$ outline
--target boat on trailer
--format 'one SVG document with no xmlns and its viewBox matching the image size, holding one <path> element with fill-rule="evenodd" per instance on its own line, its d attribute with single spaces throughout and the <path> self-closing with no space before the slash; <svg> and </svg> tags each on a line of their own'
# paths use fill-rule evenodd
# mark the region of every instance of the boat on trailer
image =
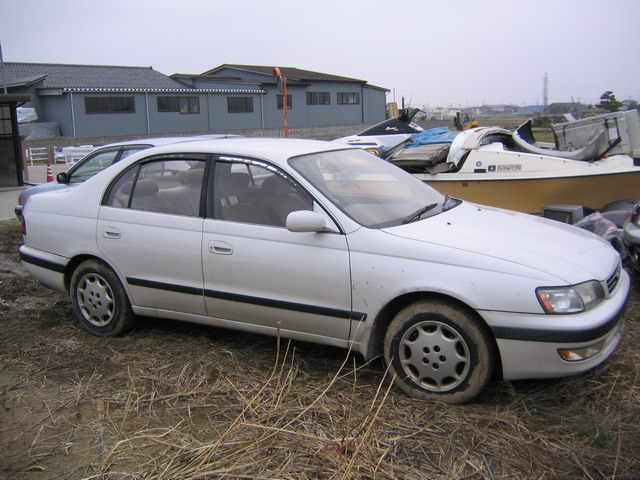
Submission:
<svg viewBox="0 0 640 480">
<path fill-rule="evenodd" d="M 429 132 L 415 134 L 410 141 L 413 145 L 401 144 L 380 153 L 389 161 L 410 172 L 418 178 L 446 194 L 472 202 L 528 213 L 540 214 L 543 206 L 551 204 L 567 204 L 584 206 L 596 209 L 617 200 L 640 200 L 640 120 L 637 110 L 602 115 L 585 120 L 554 125 L 555 144 L 536 143 L 529 121 L 514 131 L 496 127 L 480 127 L 458 132 L 441 143 L 431 141 L 416 146 L 413 139 Z"/>
</svg>

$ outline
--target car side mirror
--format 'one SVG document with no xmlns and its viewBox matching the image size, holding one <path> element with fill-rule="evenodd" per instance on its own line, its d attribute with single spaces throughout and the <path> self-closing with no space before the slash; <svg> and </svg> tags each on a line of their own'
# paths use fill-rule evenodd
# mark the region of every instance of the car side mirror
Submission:
<svg viewBox="0 0 640 480">
<path fill-rule="evenodd" d="M 62 184 L 66 184 L 70 181 L 66 172 L 62 172 L 58 174 L 57 173 L 56 180 L 57 182 Z"/>
<path fill-rule="evenodd" d="M 296 232 L 318 232 L 324 230 L 326 227 L 326 221 L 324 217 L 317 213 L 309 210 L 302 210 L 289 213 L 286 220 L 286 226 L 289 231 Z"/>
</svg>

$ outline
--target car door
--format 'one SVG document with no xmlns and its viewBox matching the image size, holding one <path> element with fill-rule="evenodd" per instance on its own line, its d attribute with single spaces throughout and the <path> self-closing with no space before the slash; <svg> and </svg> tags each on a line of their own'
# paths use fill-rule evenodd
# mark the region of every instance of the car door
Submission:
<svg viewBox="0 0 640 480">
<path fill-rule="evenodd" d="M 123 173 L 109 189 L 105 202 L 100 208 L 97 230 L 98 247 L 108 261 L 126 281 L 133 305 L 157 310 L 156 315 L 161 316 L 163 311 L 200 315 L 206 315 L 202 293 L 202 274 L 201 251 L 203 218 L 201 214 L 200 200 L 206 162 L 202 157 L 162 157 L 136 164 Z"/>
<path fill-rule="evenodd" d="M 325 343 L 330 338 L 345 342 L 349 335 L 352 317 L 349 260 L 349 253 L 345 236 L 337 232 L 309 233 L 291 232 L 284 227 L 287 210 L 313 209 L 314 205 L 310 196 L 274 167 L 260 162 L 229 158 L 224 161 L 218 161 L 209 183 L 208 214 L 204 222 L 202 245 L 205 302 L 208 314 L 212 317 L 256 326 L 255 331 L 278 329 L 286 335 L 299 338 L 324 337 Z M 303 335 L 292 334 L 301 331 Z"/>
</svg>

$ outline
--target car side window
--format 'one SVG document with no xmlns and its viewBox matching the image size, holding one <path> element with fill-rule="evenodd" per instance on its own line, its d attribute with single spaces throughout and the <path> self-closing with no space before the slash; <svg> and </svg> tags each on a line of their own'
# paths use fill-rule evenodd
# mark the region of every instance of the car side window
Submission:
<svg viewBox="0 0 640 480">
<path fill-rule="evenodd" d="M 120 150 L 112 150 L 94 154 L 83 161 L 71 172 L 68 183 L 81 183 L 89 179 L 112 164 L 116 158 Z"/>
<path fill-rule="evenodd" d="M 151 161 L 132 168 L 120 177 L 112 187 L 105 204 L 109 206 L 120 208 L 128 208 L 153 212 L 193 216 L 198 216 L 200 212 L 200 202 L 205 166 L 205 162 L 200 160 L 172 159 Z"/>
<path fill-rule="evenodd" d="M 139 146 L 141 147 L 127 148 L 123 149 L 120 158 L 117 160 L 120 161 L 135 153 L 137 153 L 148 148 L 150 148 L 146 146 Z"/>
<path fill-rule="evenodd" d="M 215 167 L 213 194 L 213 210 L 215 218 L 222 220 L 282 227 L 286 225 L 287 214 L 297 210 L 313 210 L 313 200 L 299 187 L 284 174 L 274 168 L 251 163 L 238 163 L 217 161 Z"/>
</svg>

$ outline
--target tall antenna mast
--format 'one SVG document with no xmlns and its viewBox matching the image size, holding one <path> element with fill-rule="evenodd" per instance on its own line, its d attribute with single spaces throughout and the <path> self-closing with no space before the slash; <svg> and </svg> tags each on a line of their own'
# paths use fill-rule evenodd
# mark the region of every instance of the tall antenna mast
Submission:
<svg viewBox="0 0 640 480">
<path fill-rule="evenodd" d="M 543 79 L 543 104 L 546 108 L 548 105 L 548 89 L 549 85 L 548 83 L 549 79 L 548 78 L 548 74 L 545 72 Z"/>
</svg>

